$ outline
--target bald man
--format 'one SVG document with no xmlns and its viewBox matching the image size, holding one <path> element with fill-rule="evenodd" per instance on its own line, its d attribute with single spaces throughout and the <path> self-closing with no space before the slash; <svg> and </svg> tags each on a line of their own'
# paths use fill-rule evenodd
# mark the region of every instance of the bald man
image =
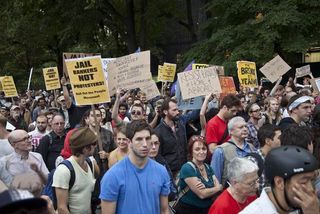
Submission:
<svg viewBox="0 0 320 214">
<path fill-rule="evenodd" d="M 30 173 L 37 174 L 41 179 L 44 185 L 47 181 L 47 177 L 49 172 L 43 160 L 41 155 L 39 153 L 31 152 L 32 148 L 31 142 L 31 138 L 26 131 L 17 129 L 11 132 L 8 137 L 8 140 L 14 149 L 14 151 L 12 154 L 5 156 L 0 159 L 5 165 L 9 173 L 13 177 L 25 173 Z"/>
</svg>

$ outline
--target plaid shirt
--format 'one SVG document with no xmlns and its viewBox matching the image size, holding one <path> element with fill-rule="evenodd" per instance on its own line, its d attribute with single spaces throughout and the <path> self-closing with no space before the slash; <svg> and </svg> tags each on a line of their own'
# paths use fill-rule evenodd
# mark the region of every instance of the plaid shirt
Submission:
<svg viewBox="0 0 320 214">
<path fill-rule="evenodd" d="M 266 181 L 265 172 L 264 169 L 259 179 L 259 188 L 258 190 L 260 194 L 262 190 L 266 185 Z M 265 159 L 265 158 L 262 153 L 261 149 L 258 149 L 256 152 L 261 158 L 263 161 L 264 163 Z"/>
<path fill-rule="evenodd" d="M 251 121 L 248 121 L 247 123 L 248 133 L 248 137 L 246 138 L 247 142 L 252 144 L 256 149 L 260 149 L 260 144 L 257 137 L 258 130 L 255 126 Z"/>
</svg>

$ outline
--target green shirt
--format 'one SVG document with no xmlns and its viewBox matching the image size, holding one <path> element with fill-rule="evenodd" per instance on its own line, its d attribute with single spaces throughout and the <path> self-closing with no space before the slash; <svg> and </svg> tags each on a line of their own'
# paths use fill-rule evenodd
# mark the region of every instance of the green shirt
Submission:
<svg viewBox="0 0 320 214">
<path fill-rule="evenodd" d="M 202 177 L 198 168 L 196 168 L 195 164 L 190 162 L 188 162 L 183 165 L 180 171 L 180 179 L 179 186 L 182 191 L 187 185 L 184 179 L 187 178 L 191 177 L 195 177 L 199 178 L 206 188 L 210 188 L 214 187 L 214 183 L 213 178 L 214 173 L 212 168 L 209 165 L 205 164 L 205 169 L 207 173 L 208 179 L 207 181 Z M 212 197 L 211 197 L 204 199 L 200 199 L 190 188 L 182 197 L 180 200 L 184 203 L 190 205 L 201 208 L 206 208 L 210 207 L 213 201 Z"/>
</svg>

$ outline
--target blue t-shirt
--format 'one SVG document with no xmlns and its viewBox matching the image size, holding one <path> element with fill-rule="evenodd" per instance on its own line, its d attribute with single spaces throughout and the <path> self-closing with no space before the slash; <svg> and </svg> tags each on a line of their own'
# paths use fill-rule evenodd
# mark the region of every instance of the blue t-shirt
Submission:
<svg viewBox="0 0 320 214">
<path fill-rule="evenodd" d="M 166 168 L 153 160 L 149 159 L 147 163 L 143 169 L 140 169 L 133 165 L 128 157 L 126 157 L 117 163 L 106 172 L 102 179 L 101 184 L 100 199 L 107 201 L 117 201 L 116 214 L 124 214 L 128 213 L 133 214 L 160 214 L 160 196 L 168 196 L 170 192 L 170 179 Z"/>
</svg>

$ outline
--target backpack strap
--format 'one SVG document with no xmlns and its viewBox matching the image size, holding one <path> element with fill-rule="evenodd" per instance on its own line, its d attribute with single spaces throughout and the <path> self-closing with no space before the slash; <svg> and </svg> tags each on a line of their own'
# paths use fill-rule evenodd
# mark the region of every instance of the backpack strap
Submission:
<svg viewBox="0 0 320 214">
<path fill-rule="evenodd" d="M 73 166 L 69 160 L 65 160 L 60 163 L 61 164 L 65 165 L 69 170 L 70 172 L 69 189 L 70 191 L 73 186 L 75 181 L 75 172 Z"/>
<path fill-rule="evenodd" d="M 216 144 L 219 145 L 221 144 L 225 142 L 223 141 L 228 137 L 229 133 L 228 132 L 228 128 L 226 128 L 222 137 L 218 143 Z"/>
<path fill-rule="evenodd" d="M 94 172 L 93 163 L 89 157 L 88 157 L 85 159 L 88 164 L 90 168 L 92 173 L 94 174 Z"/>
</svg>

